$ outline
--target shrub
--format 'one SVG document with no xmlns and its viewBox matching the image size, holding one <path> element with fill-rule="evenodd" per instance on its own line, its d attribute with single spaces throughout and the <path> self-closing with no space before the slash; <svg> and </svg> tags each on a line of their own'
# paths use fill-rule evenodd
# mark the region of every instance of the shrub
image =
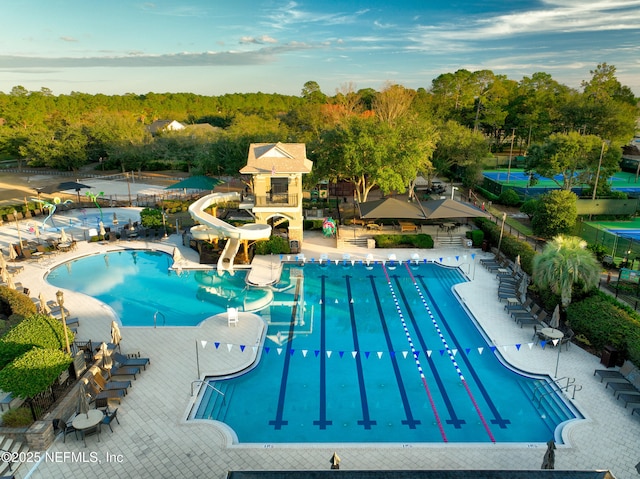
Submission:
<svg viewBox="0 0 640 479">
<path fill-rule="evenodd" d="M 533 258 L 536 254 L 534 250 L 529 244 L 518 240 L 504 231 L 501 246 L 501 252 L 514 262 L 519 254 L 522 268 L 527 274 L 532 275 L 532 266 Z M 474 221 L 478 227 L 484 231 L 486 239 L 492 244 L 498 245 L 500 236 L 500 227 L 489 220 L 484 218 L 478 218 Z"/>
<path fill-rule="evenodd" d="M 290 253 L 290 247 L 286 239 L 279 236 L 271 236 L 269 240 L 257 242 L 255 246 L 255 253 L 260 255 L 277 254 L 286 254 Z"/>
<path fill-rule="evenodd" d="M 141 222 L 142 226 L 149 228 L 162 226 L 163 223 L 162 218 L 162 211 L 158 209 L 152 208 L 145 208 L 140 212 Z"/>
<path fill-rule="evenodd" d="M 497 202 L 504 205 L 509 206 L 515 206 L 521 203 L 521 200 L 517 192 L 511 188 L 507 188 L 502 191 L 498 198 Z"/>
<path fill-rule="evenodd" d="M 471 230 L 466 232 L 466 236 L 467 238 L 472 240 L 472 244 L 476 247 L 481 246 L 482 243 L 484 239 L 484 232 L 480 229 L 474 229 L 476 230 Z"/>
<path fill-rule="evenodd" d="M 37 310 L 35 305 L 28 296 L 22 293 L 5 286 L 0 286 L 0 301 L 7 304 L 12 314 L 16 314 L 25 317 L 35 314 Z"/>
<path fill-rule="evenodd" d="M 434 242 L 431 236 L 426 234 L 404 235 L 392 235 L 382 234 L 382 235 L 375 235 L 376 247 L 381 248 L 391 248 L 403 246 L 427 249 L 433 248 Z"/>
<path fill-rule="evenodd" d="M 0 341 L 0 369 L 7 365 L 16 358 L 32 348 L 36 347 L 50 349 L 61 349 L 65 343 L 64 331 L 61 321 L 46 315 L 35 314 L 26 318 L 6 334 Z M 67 332 L 69 339 L 69 343 L 73 342 L 74 337 L 73 332 L 67 328 Z"/>
<path fill-rule="evenodd" d="M 322 230 L 322 226 L 324 222 L 324 219 L 320 219 L 308 220 L 308 219 L 303 221 L 303 229 L 306 230 Z"/>
<path fill-rule="evenodd" d="M 616 299 L 604 293 L 598 291 L 580 301 L 572 302 L 567 309 L 567 319 L 575 333 L 585 335 L 596 349 L 601 349 L 607 345 L 611 345 L 636 364 L 640 364 L 640 317 L 630 308 L 618 303 Z"/>
<path fill-rule="evenodd" d="M 35 347 L 17 358 L 0 371 L 0 389 L 13 392 L 14 395 L 24 398 L 28 398 L 48 389 L 57 379 L 61 373 L 69 368 L 72 358 L 60 350 L 46 349 Z"/>
<path fill-rule="evenodd" d="M 34 422 L 32 414 L 30 409 L 26 407 L 21 407 L 12 409 L 3 414 L 2 419 L 4 426 L 16 428 L 21 427 L 27 427 Z"/>
</svg>

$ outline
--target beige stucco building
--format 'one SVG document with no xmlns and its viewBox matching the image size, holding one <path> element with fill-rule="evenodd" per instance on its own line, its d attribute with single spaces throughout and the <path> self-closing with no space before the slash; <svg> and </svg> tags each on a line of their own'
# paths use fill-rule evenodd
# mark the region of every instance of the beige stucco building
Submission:
<svg viewBox="0 0 640 479">
<path fill-rule="evenodd" d="M 257 223 L 267 224 L 272 218 L 274 227 L 288 220 L 288 235 L 290 241 L 297 241 L 301 247 L 303 238 L 302 175 L 310 173 L 312 168 L 312 161 L 306 158 L 306 145 L 302 143 L 257 143 L 251 144 L 249 149 L 247 165 L 240 170 L 240 174 L 251 175 L 251 182 L 253 189 L 253 195 L 244 200 L 252 202 L 250 206 Z"/>
</svg>

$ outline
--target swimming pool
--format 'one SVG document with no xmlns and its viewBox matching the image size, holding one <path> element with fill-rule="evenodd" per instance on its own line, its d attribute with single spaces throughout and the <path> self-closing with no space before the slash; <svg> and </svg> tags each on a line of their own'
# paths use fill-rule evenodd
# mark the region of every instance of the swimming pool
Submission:
<svg viewBox="0 0 640 479">
<path fill-rule="evenodd" d="M 216 272 L 196 271 L 181 275 L 169 270 L 173 260 L 167 254 L 150 251 L 126 250 L 80 258 L 53 269 L 47 277 L 52 284 L 94 296 L 112 307 L 126 326 L 152 326 L 154 311 L 165 311 L 167 326 L 192 326 L 233 306 L 255 311 L 269 327 L 255 368 L 235 378 L 213 379 L 200 391 L 189 418 L 223 421 L 237 442 L 270 444 L 287 443 L 352 443 L 545 442 L 552 438 L 561 443 L 561 425 L 581 415 L 555 392 L 548 377 L 529 377 L 504 365 L 498 353 L 452 291 L 452 286 L 466 280 L 459 270 L 430 263 L 412 264 L 391 262 L 366 265 L 348 262 L 285 264 L 281 281 L 272 288 L 248 288 L 244 283 L 244 272 L 219 277 Z"/>
<path fill-rule="evenodd" d="M 98 299 L 111 307 L 118 316 L 124 326 L 195 326 L 210 316 L 226 311 L 226 307 L 237 307 L 244 311 L 254 311 L 268 304 L 272 295 L 271 291 L 247 286 L 242 272 L 223 280 L 215 271 L 207 270 L 175 272 L 169 269 L 174 261 L 167 253 L 145 250 L 122 250 L 79 258 L 56 267 L 49 272 L 46 280 L 55 286 L 83 293 Z"/>
<path fill-rule="evenodd" d="M 581 415 L 551 390 L 548 378 L 532 378 L 506 367 L 451 290 L 452 286 L 465 280 L 459 270 L 430 263 L 415 265 L 392 263 L 364 266 L 341 262 L 288 267 L 297 296 L 282 297 L 275 295 L 275 304 L 261 313 L 269 325 L 261 357 L 255 369 L 232 379 L 211 379 L 208 387 L 204 387 L 191 417 L 195 419 L 214 419 L 228 425 L 235 440 L 241 443 L 337 443 L 545 442 L 552 438 L 561 443 L 560 425 Z"/>
</svg>

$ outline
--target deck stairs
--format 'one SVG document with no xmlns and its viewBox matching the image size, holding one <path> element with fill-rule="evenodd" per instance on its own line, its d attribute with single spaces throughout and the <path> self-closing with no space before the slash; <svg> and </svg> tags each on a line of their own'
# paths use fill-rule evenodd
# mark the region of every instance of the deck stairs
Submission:
<svg viewBox="0 0 640 479">
<path fill-rule="evenodd" d="M 0 466 L 0 477 L 12 477 L 24 462 L 19 459 L 26 459 L 29 449 L 27 445 L 21 442 L 0 435 L 0 453 L 5 454 L 8 452 L 14 454 L 17 460 L 9 462 L 3 460 Z"/>
</svg>

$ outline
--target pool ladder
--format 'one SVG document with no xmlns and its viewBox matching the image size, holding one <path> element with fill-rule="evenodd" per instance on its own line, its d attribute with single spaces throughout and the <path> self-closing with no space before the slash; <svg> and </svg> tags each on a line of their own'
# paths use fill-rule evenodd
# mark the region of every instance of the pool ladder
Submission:
<svg viewBox="0 0 640 479">
<path fill-rule="evenodd" d="M 541 404 L 542 398 L 557 391 L 553 386 L 550 390 L 546 390 L 546 386 L 553 384 L 557 387 L 559 391 L 564 391 L 568 393 L 569 389 L 572 389 L 573 391 L 571 399 L 575 399 L 575 395 L 576 391 L 580 391 L 582 389 L 582 385 L 575 384 L 575 378 L 566 377 L 562 377 L 554 380 L 550 383 L 544 382 L 540 384 L 534 389 L 533 396 L 534 402 L 537 398 L 538 404 Z M 559 382 L 566 380 L 566 385 L 560 385 Z M 536 398 L 538 391 L 542 391 L 540 395 Z"/>
<path fill-rule="evenodd" d="M 191 395 L 193 398 L 194 392 L 194 384 L 203 384 L 208 387 L 212 389 L 215 393 L 217 393 L 222 396 L 222 401 L 223 399 L 222 405 L 226 404 L 225 401 L 225 396 L 224 392 L 223 392 L 211 385 L 208 381 L 204 380 L 196 380 L 191 382 Z"/>
<path fill-rule="evenodd" d="M 161 326 L 165 326 L 166 324 L 166 320 L 165 316 L 162 312 L 158 311 L 156 311 L 153 316 L 154 328 L 158 327 L 157 326 L 158 318 L 160 315 L 162 318 L 162 322 Z"/>
</svg>

